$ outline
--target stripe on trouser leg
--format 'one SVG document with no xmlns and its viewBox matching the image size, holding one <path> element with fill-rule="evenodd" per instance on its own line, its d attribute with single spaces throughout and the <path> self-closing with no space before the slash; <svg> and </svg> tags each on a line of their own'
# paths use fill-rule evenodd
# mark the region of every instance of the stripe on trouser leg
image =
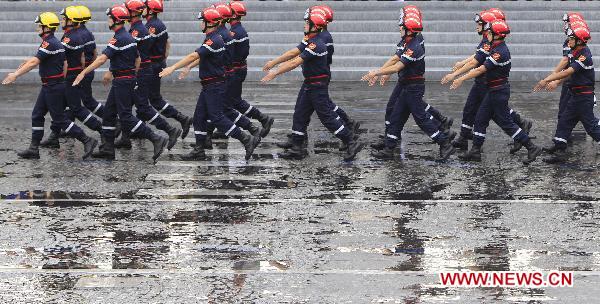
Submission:
<svg viewBox="0 0 600 304">
<path fill-rule="evenodd" d="M 32 127 L 32 130 L 35 131 L 43 131 L 44 129 L 44 127 Z"/>
<path fill-rule="evenodd" d="M 102 106 L 101 102 L 100 104 L 99 102 L 98 104 L 94 110 L 92 112 L 93 114 L 97 114 L 96 113 Z"/>
<path fill-rule="evenodd" d="M 433 120 L 433 116 L 430 116 L 429 119 L 432 120 Z"/>
<path fill-rule="evenodd" d="M 241 119 L 242 115 L 243 114 L 239 113 L 238 114 L 237 118 L 233 121 L 234 125 L 236 123 Z"/>
<path fill-rule="evenodd" d="M 336 105 L 334 109 L 333 110 L 334 112 L 338 110 L 340 108 Z"/>
<path fill-rule="evenodd" d="M 515 111 L 513 109 L 510 109 L 509 114 L 511 114 Z"/>
<path fill-rule="evenodd" d="M 88 115 L 83 121 L 84 125 L 92 116 L 92 113 L 88 114 Z"/>
<path fill-rule="evenodd" d="M 486 136 L 486 134 L 477 132 L 473 132 L 473 135 L 485 138 Z"/>
<path fill-rule="evenodd" d="M 432 139 L 436 137 L 440 134 L 440 131 L 439 130 L 430 136 Z"/>
<path fill-rule="evenodd" d="M 471 130 L 473 129 L 473 126 L 469 126 L 465 124 L 462 124 L 461 127 Z"/>
<path fill-rule="evenodd" d="M 105 130 L 116 130 L 116 127 L 106 126 L 102 126 L 102 129 Z"/>
<path fill-rule="evenodd" d="M 212 123 L 212 121 L 210 120 L 205 120 L 209 123 Z"/>
<path fill-rule="evenodd" d="M 233 124 L 227 132 L 225 132 L 225 134 L 226 136 L 230 136 L 229 135 L 236 127 L 235 123 L 234 126 Z"/>
<path fill-rule="evenodd" d="M 342 117 L 338 116 L 337 115 L 336 120 L 340 120 L 341 118 Z"/>
<path fill-rule="evenodd" d="M 159 115 L 159 113 L 156 113 L 148 122 L 148 123 L 152 123 Z"/>
<path fill-rule="evenodd" d="M 513 140 L 522 130 L 520 127 L 511 137 Z"/>
<path fill-rule="evenodd" d="M 427 106 L 425 109 L 425 111 L 428 111 L 431 107 L 428 103 Z"/>
<path fill-rule="evenodd" d="M 194 134 L 201 135 L 205 135 L 206 137 L 207 133 L 208 132 L 198 131 L 194 131 Z"/>
<path fill-rule="evenodd" d="M 167 102 L 160 111 L 159 109 L 159 113 L 162 113 L 169 105 Z"/>
<path fill-rule="evenodd" d="M 74 125 L 74 122 L 71 122 L 67 128 L 65 129 L 65 133 L 68 133 Z"/>
<path fill-rule="evenodd" d="M 304 136 L 305 134 L 305 133 L 298 131 L 296 131 L 292 130 L 292 133 L 297 135 Z"/>
<path fill-rule="evenodd" d="M 336 135 L 344 129 L 344 125 L 341 125 L 334 133 L 334 135 Z"/>
<path fill-rule="evenodd" d="M 565 143 L 567 143 L 567 140 L 563 139 L 564 138 L 554 137 L 554 140 L 559 141 Z"/>
<path fill-rule="evenodd" d="M 390 125 L 391 124 L 390 121 L 385 121 L 386 126 L 387 125 Z"/>
<path fill-rule="evenodd" d="M 397 136 L 389 134 L 386 134 L 387 137 L 397 140 L 399 138 Z"/>
<path fill-rule="evenodd" d="M 253 108 L 253 106 L 249 106 L 249 108 L 242 114 L 244 115 L 248 115 Z"/>
<path fill-rule="evenodd" d="M 138 122 L 131 131 L 131 133 L 133 133 L 142 125 L 142 121 L 138 121 Z"/>
</svg>

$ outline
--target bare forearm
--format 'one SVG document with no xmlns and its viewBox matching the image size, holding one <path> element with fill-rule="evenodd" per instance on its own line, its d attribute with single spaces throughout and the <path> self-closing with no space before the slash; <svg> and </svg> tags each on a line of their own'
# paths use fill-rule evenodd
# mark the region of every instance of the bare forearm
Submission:
<svg viewBox="0 0 600 304">
<path fill-rule="evenodd" d="M 486 70 L 485 66 L 480 66 L 480 67 L 473 69 L 470 70 L 470 71 L 459 78 L 461 81 L 465 81 L 470 79 L 475 78 L 479 76 L 484 74 L 486 71 Z"/>
<path fill-rule="evenodd" d="M 165 56 L 164 54 L 165 59 L 168 58 L 168 57 L 170 53 L 171 43 L 170 45 L 170 40 L 167 40 L 167 42 L 165 48 Z"/>
<path fill-rule="evenodd" d="M 297 65 L 295 60 L 289 60 L 280 65 L 275 73 L 275 75 L 280 75 L 290 71 L 296 68 L 299 64 L 298 63 Z"/>
<path fill-rule="evenodd" d="M 186 66 L 186 68 L 191 69 L 199 65 L 200 64 L 200 60 L 198 59 L 194 61 L 193 62 Z"/>
<path fill-rule="evenodd" d="M 563 70 L 557 73 L 553 73 L 545 78 L 544 81 L 549 82 L 555 81 L 556 80 L 560 80 L 568 77 L 574 73 L 574 69 L 573 68 L 569 68 L 565 70 Z"/>
<path fill-rule="evenodd" d="M 401 62 L 399 61 L 393 65 L 387 67 L 383 67 L 377 70 L 375 73 L 376 76 L 388 75 L 396 73 L 403 69 L 406 66 Z"/>
<path fill-rule="evenodd" d="M 393 65 L 397 63 L 400 59 L 397 55 L 394 55 L 388 59 L 381 68 L 386 68 Z"/>
<path fill-rule="evenodd" d="M 14 73 L 16 77 L 19 77 L 27 73 L 36 67 L 39 63 L 40 62 L 32 59 L 29 59 L 29 60 L 22 64 Z"/>
<path fill-rule="evenodd" d="M 460 75 L 465 73 L 471 70 L 476 67 L 479 63 L 474 59 L 471 60 L 465 64 L 460 68 L 451 74 L 457 75 Z"/>
<path fill-rule="evenodd" d="M 108 58 L 105 54 L 98 56 L 89 66 L 84 69 L 81 73 L 85 74 L 84 75 L 89 73 L 93 71 L 104 64 L 108 59 Z"/>
<path fill-rule="evenodd" d="M 198 53 L 194 52 L 189 54 L 173 65 L 170 67 L 174 70 L 177 70 L 186 66 L 192 63 L 197 60 L 200 61 L 200 57 L 199 57 Z"/>
<path fill-rule="evenodd" d="M 272 60 L 273 64 L 275 65 L 289 61 L 300 54 L 300 51 L 296 48 L 297 49 L 290 50 L 286 52 L 280 56 Z"/>
<path fill-rule="evenodd" d="M 567 67 L 568 63 L 568 58 L 566 57 L 562 57 L 561 61 L 559 62 L 553 71 L 553 73 L 557 73 L 563 70 Z"/>
</svg>

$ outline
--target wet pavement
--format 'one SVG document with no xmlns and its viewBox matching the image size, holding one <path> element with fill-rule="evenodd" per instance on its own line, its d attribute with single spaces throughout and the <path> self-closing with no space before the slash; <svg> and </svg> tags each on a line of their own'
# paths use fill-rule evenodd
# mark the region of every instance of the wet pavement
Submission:
<svg viewBox="0 0 600 304">
<path fill-rule="evenodd" d="M 134 150 L 117 152 L 117 161 L 81 161 L 82 147 L 71 139 L 62 139 L 60 150 L 41 150 L 41 161 L 17 160 L 16 150 L 26 147 L 30 138 L 30 111 L 39 87 L 28 85 L 2 87 L 3 106 L 0 115 L 0 219 L 4 233 L 0 235 L 0 302 L 13 303 L 124 303 L 218 303 L 229 302 L 288 303 L 486 303 L 490 302 L 555 303 L 591 303 L 600 297 L 600 187 L 598 146 L 579 131 L 575 135 L 570 163 L 552 166 L 538 161 L 527 167 L 520 163 L 526 152 L 509 155 L 510 138 L 493 124 L 488 130 L 483 163 L 464 163 L 455 157 L 444 163 L 435 162 L 437 149 L 410 119 L 403 135 L 404 160 L 384 162 L 371 159 L 368 147 L 353 162 L 343 163 L 338 141 L 322 127 L 315 116 L 309 129 L 311 157 L 301 161 L 280 160 L 275 142 L 283 140 L 289 130 L 298 83 L 266 84 L 246 83 L 245 98 L 276 118 L 274 130 L 261 144 L 251 162 L 245 163 L 242 146 L 235 141 L 219 140 L 205 162 L 183 162 L 177 157 L 190 149 L 191 135 L 151 165 L 151 144 L 134 140 Z M 574 271 L 574 288 L 453 288 L 440 285 L 437 275 L 442 271 Z M 382 132 L 384 107 L 393 86 L 367 88 L 363 83 L 339 82 L 331 84 L 332 99 L 363 124 L 362 140 L 371 142 Z M 534 121 L 534 142 L 548 145 L 555 129 L 559 93 L 530 93 L 533 83 L 512 83 L 511 106 Z M 435 83 L 428 83 L 425 100 L 453 118 L 457 130 L 468 85 L 453 93 Z M 192 113 L 200 85 L 167 83 L 163 95 L 180 109 Z M 102 100 L 108 91 L 98 84 L 95 95 Z"/>
</svg>

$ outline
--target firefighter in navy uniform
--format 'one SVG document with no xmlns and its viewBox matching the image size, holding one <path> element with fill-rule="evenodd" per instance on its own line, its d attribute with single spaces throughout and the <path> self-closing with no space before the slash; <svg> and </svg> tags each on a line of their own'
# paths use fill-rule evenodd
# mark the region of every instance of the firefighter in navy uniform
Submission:
<svg viewBox="0 0 600 304">
<path fill-rule="evenodd" d="M 553 155 L 543 160 L 548 163 L 559 163 L 567 161 L 567 142 L 573 129 L 578 122 L 582 123 L 586 131 L 596 142 L 600 142 L 600 127 L 598 118 L 596 118 L 593 111 L 594 103 L 594 95 L 595 75 L 593 61 L 591 52 L 587 44 L 591 37 L 590 33 L 587 27 L 581 25 L 578 27 L 572 27 L 568 29 L 568 36 L 569 40 L 568 45 L 571 49 L 569 59 L 569 64 L 567 68 L 559 72 L 554 72 L 542 80 L 534 87 L 534 91 L 539 91 L 553 81 L 564 79 L 570 76 L 569 88 L 570 92 L 568 100 L 558 122 L 557 127 L 553 141 L 555 146 L 545 151 Z"/>
<path fill-rule="evenodd" d="M 158 18 L 158 14 L 163 12 L 163 0 L 146 0 L 146 27 L 150 35 L 151 45 L 149 51 L 149 56 L 152 63 L 152 74 L 150 78 L 149 93 L 150 104 L 163 116 L 168 118 L 172 118 L 178 121 L 181 125 L 182 132 L 181 137 L 182 139 L 186 137 L 192 124 L 192 118 L 183 114 L 165 100 L 161 94 L 161 80 L 159 74 L 166 65 L 166 60 L 169 55 L 170 47 L 169 36 L 165 24 Z"/>
<path fill-rule="evenodd" d="M 475 19 L 478 34 L 483 37 L 476 49 L 475 54 L 463 60 L 456 63 L 453 68 L 453 72 L 448 74 L 442 79 L 441 83 L 444 84 L 448 83 L 464 73 L 483 64 L 488 56 L 491 46 L 487 39 L 487 35 L 484 29 L 485 25 L 496 20 L 505 20 L 505 16 L 503 12 L 498 9 L 493 8 L 479 13 L 475 15 Z M 463 109 L 463 115 L 460 133 L 459 137 L 453 141 L 453 146 L 458 149 L 463 150 L 468 150 L 468 140 L 472 140 L 473 136 L 472 134 L 476 115 L 480 105 L 487 94 L 488 89 L 485 78 L 487 77 L 483 74 L 476 78 L 470 91 Z M 524 118 L 518 113 L 512 109 L 509 110 L 512 120 L 528 135 L 533 125 L 531 121 Z M 521 142 L 515 141 L 510 151 L 512 155 L 521 149 Z"/>
<path fill-rule="evenodd" d="M 215 8 L 209 7 L 200 12 L 198 18 L 201 22 L 201 29 L 206 35 L 203 44 L 193 52 L 173 65 L 166 68 L 158 75 L 164 78 L 177 70 L 187 66 L 195 61 L 199 61 L 199 76 L 202 86 L 202 90 L 199 96 L 194 113 L 194 129 L 196 144 L 189 154 L 182 156 L 182 160 L 202 160 L 206 158 L 204 147 L 208 130 L 208 121 L 227 136 L 237 139 L 244 145 L 246 152 L 245 159 L 249 160 L 254 150 L 259 143 L 261 138 L 247 133 L 241 130 L 228 118 L 223 113 L 223 109 L 226 102 L 226 83 L 224 61 L 225 45 L 222 38 L 217 29 L 222 20 L 220 13 Z"/>
<path fill-rule="evenodd" d="M 489 55 L 483 64 L 476 68 L 471 70 L 466 74 L 454 80 L 450 88 L 455 89 L 461 86 L 464 81 L 485 74 L 488 91 L 487 95 L 482 102 L 476 115 L 473 132 L 473 144 L 470 150 L 458 157 L 463 160 L 474 161 L 481 161 L 481 149 L 486 137 L 486 130 L 489 125 L 489 121 L 492 120 L 508 134 L 513 140 L 518 141 L 528 150 L 528 158 L 522 162 L 528 164 L 534 161 L 541 152 L 541 148 L 537 147 L 530 139 L 527 133 L 514 122 L 510 115 L 510 110 L 508 106 L 508 102 L 510 95 L 509 75 L 511 67 L 511 56 L 508 48 L 504 40 L 510 32 L 509 26 L 502 20 L 497 20 L 485 25 L 485 28 L 488 40 L 491 44 Z"/>
<path fill-rule="evenodd" d="M 390 97 L 386 106 L 384 135 L 380 136 L 380 140 L 370 145 L 372 148 L 377 150 L 381 150 L 385 148 L 385 139 L 390 123 L 390 116 L 394 108 L 394 105 L 398 98 L 404 87 L 402 83 L 398 81 Z M 444 115 L 434 107 L 424 102 L 425 110 L 430 115 L 429 119 L 436 119 L 440 124 L 440 128 L 445 131 L 449 130 L 453 123 L 453 119 Z M 386 68 L 399 62 L 401 57 L 405 50 L 405 42 L 403 37 L 396 47 L 396 52 L 381 68 Z M 421 12 L 415 5 L 407 5 L 401 11 L 399 19 L 400 20 L 411 17 L 421 21 Z M 424 39 L 422 34 L 418 33 L 412 39 L 418 39 L 420 44 L 424 49 Z M 382 75 L 379 79 L 382 86 L 387 82 L 391 75 Z M 401 79 L 405 71 L 401 70 L 398 74 Z M 374 86 L 374 82 L 369 84 Z"/>
<path fill-rule="evenodd" d="M 115 156 L 115 149 L 114 145 L 117 113 L 124 132 L 148 139 L 153 145 L 153 157 L 154 164 L 167 145 L 168 139 L 156 134 L 140 120 L 132 115 L 132 107 L 136 99 L 135 91 L 136 81 L 136 72 L 140 64 L 140 58 L 137 49 L 137 43 L 129 33 L 125 30 L 124 23 L 130 19 L 129 11 L 123 4 L 113 6 L 107 10 L 109 28 L 114 31 L 114 35 L 101 55 L 78 75 L 72 85 L 76 86 L 83 80 L 87 74 L 93 71 L 110 59 L 110 65 L 109 70 L 112 75 L 112 85 L 105 106 L 102 126 L 104 143 L 98 153 L 94 153 L 93 157 L 113 160 Z"/>
<path fill-rule="evenodd" d="M 316 112 L 323 125 L 344 143 L 348 147 L 343 160 L 349 161 L 354 159 L 363 146 L 353 135 L 352 131 L 348 128 L 338 119 L 338 115 L 331 106 L 328 90 L 330 72 L 327 57 L 327 46 L 320 38 L 319 34 L 327 23 L 325 16 L 321 13 L 314 12 L 306 19 L 304 34 L 308 38 L 306 46 L 299 56 L 285 62 L 275 70 L 271 70 L 261 81 L 266 82 L 270 81 L 279 75 L 288 72 L 301 65 L 304 78 L 304 82 L 300 90 L 294 111 L 292 130 L 293 136 L 293 146 L 281 156 L 285 158 L 300 159 L 306 156 L 304 145 L 307 124 L 313 112 Z"/>
<path fill-rule="evenodd" d="M 42 87 L 32 112 L 32 138 L 29 148 L 18 153 L 19 157 L 27 159 L 39 159 L 39 145 L 44 132 L 45 115 L 49 112 L 53 121 L 60 130 L 64 130 L 67 135 L 74 137 L 84 144 L 84 160 L 90 155 L 97 144 L 96 140 L 86 135 L 83 130 L 65 117 L 65 87 L 64 78 L 66 70 L 65 51 L 60 41 L 53 35 L 60 22 L 58 16 L 50 12 L 46 12 L 39 15 L 34 22 L 38 25 L 38 32 L 42 40 L 36 55 L 29 59 L 14 72 L 7 75 L 2 83 L 6 85 L 12 83 L 19 77 L 30 71 L 39 65 L 39 72 L 42 82 Z"/>
<path fill-rule="evenodd" d="M 395 102 L 393 102 L 393 109 L 389 116 L 390 122 L 386 135 L 385 146 L 381 151 L 373 151 L 372 156 L 382 159 L 393 159 L 395 148 L 401 139 L 401 133 L 408 119 L 411 114 L 419 127 L 439 145 L 440 160 L 446 160 L 454 151 L 449 139 L 455 135 L 453 131 L 445 132 L 441 127 L 440 122 L 435 119 L 431 119 L 430 115 L 425 111 L 426 105 L 422 98 L 425 91 L 425 47 L 417 37 L 422 30 L 422 24 L 417 15 L 408 14 L 401 17 L 399 21 L 400 30 L 402 34 L 404 43 L 404 50 L 398 62 L 392 65 L 371 71 L 362 77 L 362 81 L 368 81 L 370 85 L 374 84 L 380 76 L 399 73 L 398 85 L 402 87 Z"/>
<path fill-rule="evenodd" d="M 138 50 L 140 57 L 140 67 L 137 74 L 136 100 L 134 104 L 136 108 L 136 116 L 143 121 L 154 126 L 158 129 L 163 131 L 168 134 L 169 142 L 166 149 L 170 150 L 174 145 L 183 131 L 172 126 L 149 104 L 149 94 L 153 73 L 151 60 L 149 56 L 149 51 L 152 41 L 148 30 L 142 22 L 141 16 L 147 5 L 141 0 L 129 0 L 124 3 L 130 14 L 130 28 L 129 32 L 136 41 Z M 131 149 L 131 141 L 127 133 L 123 133 L 120 138 L 115 144 L 115 148 L 120 148 Z M 110 71 L 105 74 L 108 80 L 111 76 Z"/>
</svg>

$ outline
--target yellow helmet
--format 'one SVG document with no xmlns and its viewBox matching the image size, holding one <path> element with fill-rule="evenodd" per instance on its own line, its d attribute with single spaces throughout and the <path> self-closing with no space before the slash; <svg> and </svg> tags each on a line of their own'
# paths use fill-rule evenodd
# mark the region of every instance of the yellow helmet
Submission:
<svg viewBox="0 0 600 304">
<path fill-rule="evenodd" d="M 61 15 L 74 22 L 78 22 L 78 23 L 83 21 L 80 11 L 76 6 L 68 6 L 60 12 L 60 16 Z"/>
<path fill-rule="evenodd" d="M 91 20 L 92 17 L 91 12 L 88 7 L 82 5 L 75 7 L 78 9 L 83 22 L 87 22 L 87 21 Z"/>
<path fill-rule="evenodd" d="M 51 12 L 44 12 L 37 16 L 34 22 L 35 23 L 47 27 L 51 29 L 56 29 L 60 25 L 60 21 L 57 15 Z"/>
</svg>

